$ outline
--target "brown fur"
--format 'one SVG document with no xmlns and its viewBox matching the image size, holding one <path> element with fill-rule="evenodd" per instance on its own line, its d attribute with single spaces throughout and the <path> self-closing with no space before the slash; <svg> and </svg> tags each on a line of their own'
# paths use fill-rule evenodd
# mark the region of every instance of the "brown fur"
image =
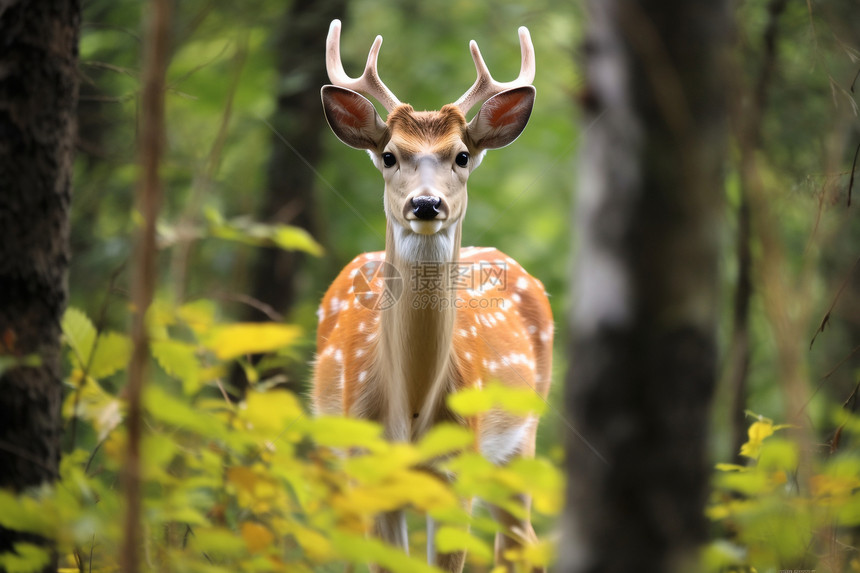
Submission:
<svg viewBox="0 0 860 573">
<path fill-rule="evenodd" d="M 388 117 L 387 122 L 392 138 L 397 138 L 398 148 L 404 153 L 416 153 L 425 151 L 442 155 L 449 155 L 457 143 L 465 139 L 466 129 L 466 121 L 465 117 L 458 107 L 448 104 L 438 111 L 415 111 L 408 103 L 395 108 Z"/>
</svg>

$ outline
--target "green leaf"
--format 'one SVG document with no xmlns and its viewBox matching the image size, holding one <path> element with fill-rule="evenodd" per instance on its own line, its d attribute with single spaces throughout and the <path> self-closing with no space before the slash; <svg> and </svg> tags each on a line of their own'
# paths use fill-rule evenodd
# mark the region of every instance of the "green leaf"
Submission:
<svg viewBox="0 0 860 573">
<path fill-rule="evenodd" d="M 549 515 L 554 515 L 561 511 L 563 503 L 564 476 L 559 469 L 543 458 L 516 458 L 503 470 L 517 475 L 520 480 L 519 488 L 523 491 L 531 494 L 535 508 L 539 512 Z"/>
<path fill-rule="evenodd" d="M 788 440 L 777 438 L 771 438 L 762 444 L 758 462 L 758 467 L 763 470 L 768 471 L 783 470 L 791 473 L 797 468 L 799 456 L 797 444 Z"/>
<path fill-rule="evenodd" d="M 331 535 L 332 544 L 339 555 L 354 563 L 375 563 L 395 573 L 442 573 L 439 569 L 429 565 L 420 559 L 410 557 L 400 550 L 377 539 L 338 531 L 333 531 Z"/>
<path fill-rule="evenodd" d="M 241 556 L 247 553 L 246 545 L 242 537 L 225 528 L 195 528 L 190 543 L 196 550 L 207 554 L 214 558 L 222 559 Z"/>
<path fill-rule="evenodd" d="M 94 354 L 89 361 L 88 374 L 97 379 L 104 378 L 126 368 L 130 359 L 132 346 L 128 337 L 116 332 L 102 332 L 94 342 L 95 348 Z"/>
<path fill-rule="evenodd" d="M 151 342 L 151 351 L 154 358 L 167 374 L 181 381 L 186 395 L 192 395 L 200 389 L 200 365 L 196 353 L 196 347 L 191 344 L 174 340 L 161 340 Z"/>
<path fill-rule="evenodd" d="M 247 218 L 237 218 L 226 222 L 222 215 L 215 210 L 209 209 L 206 214 L 209 225 L 209 232 L 212 236 L 226 240 L 230 240 L 254 246 L 273 246 L 286 250 L 299 250 L 315 256 L 321 256 L 325 251 L 304 228 L 281 224 L 266 224 L 254 221 Z"/>
<path fill-rule="evenodd" d="M 305 229 L 299 227 L 277 224 L 279 225 L 272 225 L 272 233 L 271 238 L 275 245 L 285 250 L 297 250 L 305 252 L 315 256 L 322 256 L 324 253 L 323 249 Z"/>
<path fill-rule="evenodd" d="M 42 501 L 26 495 L 19 495 L 7 490 L 0 490 L 0 526 L 11 530 L 37 534 L 49 538 L 53 538 L 57 529 L 56 511 L 50 501 Z"/>
<path fill-rule="evenodd" d="M 67 343 L 72 350 L 72 361 L 77 368 L 83 369 L 88 368 L 88 374 L 97 379 L 109 376 L 125 368 L 129 362 L 131 351 L 131 344 L 127 336 L 114 332 L 106 332 L 98 333 L 89 318 L 80 310 L 70 306 L 64 314 L 61 325 Z"/>
<path fill-rule="evenodd" d="M 764 472 L 759 471 L 743 472 L 736 472 L 717 474 L 715 482 L 719 487 L 741 493 L 745 495 L 753 496 L 771 491 L 773 486 L 772 482 Z"/>
<path fill-rule="evenodd" d="M 121 423 L 123 417 L 121 402 L 115 397 L 104 390 L 95 378 L 88 376 L 83 383 L 79 383 L 74 391 L 68 394 L 63 404 L 62 411 L 64 418 L 69 419 L 75 416 L 87 421 L 96 429 L 99 440 L 103 440 L 109 433 Z"/>
<path fill-rule="evenodd" d="M 9 552 L 0 554 L 0 570 L 10 573 L 40 573 L 50 563 L 51 557 L 51 552 L 47 549 L 34 544 L 21 542 L 14 544 L 14 552 Z"/>
<path fill-rule="evenodd" d="M 157 420 L 184 430 L 193 432 L 206 438 L 217 439 L 224 433 L 224 427 L 217 419 L 207 412 L 196 409 L 184 401 L 175 397 L 156 385 L 147 385 L 144 394 L 144 405 L 147 411 Z"/>
<path fill-rule="evenodd" d="M 76 362 L 78 367 L 83 368 L 88 361 L 96 336 L 96 330 L 89 318 L 80 310 L 74 307 L 69 307 L 64 314 L 61 323 L 61 327 L 67 343 L 72 350 Z"/>
</svg>

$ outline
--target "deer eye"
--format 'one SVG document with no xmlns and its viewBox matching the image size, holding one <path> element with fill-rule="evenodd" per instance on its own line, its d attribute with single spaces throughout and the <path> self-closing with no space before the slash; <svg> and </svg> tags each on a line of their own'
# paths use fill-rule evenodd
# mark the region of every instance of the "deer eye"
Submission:
<svg viewBox="0 0 860 573">
<path fill-rule="evenodd" d="M 382 154 L 383 165 L 387 168 L 393 167 L 396 163 L 396 158 L 393 153 L 386 152 Z"/>
<path fill-rule="evenodd" d="M 469 159 L 469 154 L 465 152 L 461 152 L 456 155 L 455 160 L 456 164 L 460 167 L 467 167 Z"/>
</svg>

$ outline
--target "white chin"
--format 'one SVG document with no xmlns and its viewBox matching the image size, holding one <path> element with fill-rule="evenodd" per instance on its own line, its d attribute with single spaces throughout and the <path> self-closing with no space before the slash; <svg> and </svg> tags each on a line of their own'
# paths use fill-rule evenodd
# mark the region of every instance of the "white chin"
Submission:
<svg viewBox="0 0 860 573">
<path fill-rule="evenodd" d="M 414 233 L 424 235 L 432 235 L 438 232 L 442 228 L 443 222 L 442 220 L 435 220 L 425 221 L 415 219 L 417 220 L 410 220 L 409 223 L 411 229 Z"/>
</svg>

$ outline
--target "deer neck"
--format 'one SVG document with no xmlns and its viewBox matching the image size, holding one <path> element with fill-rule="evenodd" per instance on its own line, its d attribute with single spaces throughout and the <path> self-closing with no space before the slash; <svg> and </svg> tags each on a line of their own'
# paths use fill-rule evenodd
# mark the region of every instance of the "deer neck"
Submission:
<svg viewBox="0 0 860 573">
<path fill-rule="evenodd" d="M 388 400 L 388 429 L 392 439 L 410 440 L 419 437 L 432 424 L 440 402 L 444 397 L 452 366 L 452 345 L 456 312 L 451 273 L 452 267 L 459 261 L 461 222 L 431 235 L 417 235 L 389 221 L 386 234 L 386 261 L 396 268 L 403 280 L 403 293 L 397 303 L 382 312 L 379 365 Z"/>
</svg>

